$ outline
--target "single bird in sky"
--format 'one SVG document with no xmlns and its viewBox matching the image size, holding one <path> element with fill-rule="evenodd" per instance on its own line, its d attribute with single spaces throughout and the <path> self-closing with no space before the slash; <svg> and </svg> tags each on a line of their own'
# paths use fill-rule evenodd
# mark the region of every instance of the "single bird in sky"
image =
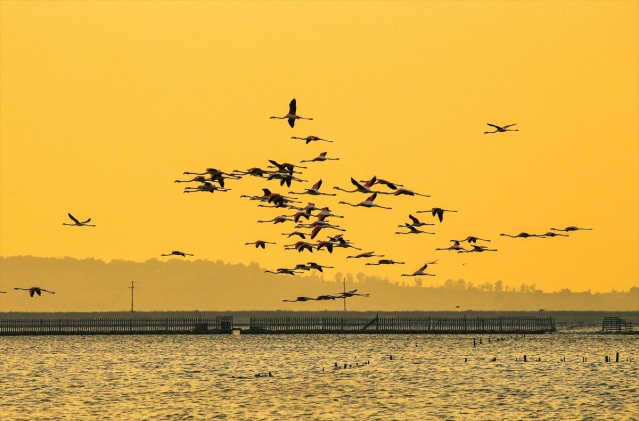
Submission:
<svg viewBox="0 0 639 421">
<path fill-rule="evenodd" d="M 431 213 L 433 217 L 434 216 L 437 216 L 440 222 L 443 222 L 443 217 L 445 212 L 458 212 L 455 210 L 451 210 L 435 207 L 428 210 L 419 210 L 415 213 Z"/>
<path fill-rule="evenodd" d="M 319 181 L 314 184 L 311 188 L 306 189 L 306 191 L 302 192 L 289 192 L 289 194 L 293 194 L 298 195 L 302 194 L 317 195 L 321 195 L 334 196 L 337 194 L 333 194 L 321 192 L 319 190 L 322 184 L 322 180 L 320 179 Z"/>
<path fill-rule="evenodd" d="M 580 230 L 592 230 L 592 228 L 581 228 L 574 226 L 569 226 L 564 229 L 560 229 L 552 228 L 550 229 L 554 231 L 559 231 L 568 232 Z"/>
<path fill-rule="evenodd" d="M 313 118 L 307 118 L 300 116 L 299 117 L 296 113 L 297 109 L 296 108 L 296 100 L 294 97 L 289 104 L 289 110 L 288 114 L 282 117 L 276 116 L 272 116 L 269 118 L 274 119 L 287 119 L 289 124 L 291 128 L 293 128 L 295 124 L 295 120 L 300 119 L 313 120 Z"/>
<path fill-rule="evenodd" d="M 193 182 L 197 182 L 204 183 L 208 181 L 205 176 L 201 175 L 199 175 L 189 180 L 175 180 L 174 183 L 180 183 Z"/>
<path fill-rule="evenodd" d="M 483 134 L 488 134 L 501 132 L 512 131 L 518 131 L 518 129 L 508 129 L 511 127 L 517 124 L 517 123 L 507 125 L 503 126 L 498 126 L 490 123 L 486 123 L 491 127 L 495 128 L 495 131 L 490 131 L 492 132 L 487 131 Z"/>
<path fill-rule="evenodd" d="M 259 220 L 256 222 L 261 223 L 265 223 L 272 222 L 275 224 L 291 221 L 293 221 L 286 215 L 279 215 L 281 216 L 276 216 L 276 217 L 270 220 Z"/>
<path fill-rule="evenodd" d="M 61 225 L 74 226 L 80 226 L 95 227 L 95 225 L 88 224 L 91 220 L 91 218 L 88 219 L 82 222 L 81 222 L 72 215 L 68 213 L 69 218 L 75 223 L 72 224 L 68 223 L 64 223 Z"/>
<path fill-rule="evenodd" d="M 216 191 L 224 192 L 229 191 L 232 189 L 227 189 L 215 186 L 211 182 L 207 181 L 196 187 L 191 187 L 189 186 L 185 187 L 183 193 L 206 192 L 213 193 Z"/>
<path fill-rule="evenodd" d="M 417 270 L 411 274 L 403 274 L 400 276 L 435 276 L 434 274 L 430 274 L 425 272 L 426 269 L 428 265 L 428 263 L 425 264 Z"/>
<path fill-rule="evenodd" d="M 256 240 L 258 241 L 244 243 L 246 244 L 244 245 L 254 245 L 256 249 L 257 248 L 260 247 L 265 250 L 266 244 L 277 244 L 274 242 L 270 242 L 262 240 Z"/>
<path fill-rule="evenodd" d="M 340 200 L 339 204 L 345 204 L 354 207 L 362 207 L 371 208 L 375 207 L 385 209 L 392 209 L 392 208 L 379 205 L 374 203 L 374 201 L 377 197 L 377 193 L 373 193 L 373 195 L 369 196 L 366 200 L 361 202 L 357 204 L 352 204 L 347 202 L 341 201 Z"/>
<path fill-rule="evenodd" d="M 21 288 L 16 287 L 14 290 L 22 290 L 29 291 L 29 293 L 30 297 L 34 297 L 34 293 L 35 294 L 39 295 L 40 297 L 42 292 L 46 292 L 51 294 L 55 294 L 55 292 L 54 291 L 50 291 L 39 287 Z"/>
<path fill-rule="evenodd" d="M 294 137 L 296 136 L 291 137 L 291 139 L 295 139 L 304 140 L 306 144 L 308 144 L 313 141 L 318 141 L 333 142 L 332 140 L 328 140 L 321 138 L 320 138 L 316 136 L 310 135 L 308 136 L 303 138 L 301 137 Z"/>
<path fill-rule="evenodd" d="M 188 256 L 195 256 L 192 254 L 186 253 L 179 251 L 175 250 L 170 253 L 166 254 L 161 254 L 161 256 L 172 256 L 172 255 L 185 257 Z"/>
<path fill-rule="evenodd" d="M 339 160 L 339 158 L 329 158 L 325 155 L 327 155 L 327 152 L 321 152 L 318 156 L 310 160 L 302 160 L 299 162 L 321 162 L 329 160 Z"/>
<path fill-rule="evenodd" d="M 561 234 L 556 232 L 550 231 L 549 231 L 544 234 L 542 234 L 543 236 L 548 237 L 553 237 L 560 236 L 569 237 L 569 235 L 567 234 Z"/>
<path fill-rule="evenodd" d="M 310 235 L 308 233 L 304 233 L 300 231 L 292 231 L 294 232 L 287 233 L 283 233 L 280 235 L 284 235 L 288 237 L 289 238 L 292 236 L 298 236 L 303 239 L 307 238 L 306 237 L 306 235 Z"/>
<path fill-rule="evenodd" d="M 431 223 L 426 223 L 422 222 L 417 218 L 410 214 L 407 216 L 411 219 L 411 223 L 407 223 L 400 225 L 397 226 L 400 227 L 404 227 L 407 225 L 414 226 L 412 227 L 417 227 L 429 225 L 435 225 Z"/>
<path fill-rule="evenodd" d="M 392 194 L 396 196 L 404 195 L 411 196 L 415 196 L 430 197 L 430 195 L 423 194 L 414 192 L 414 191 L 407 189 L 403 188 L 399 188 L 392 192 L 383 192 L 383 194 Z"/>
</svg>

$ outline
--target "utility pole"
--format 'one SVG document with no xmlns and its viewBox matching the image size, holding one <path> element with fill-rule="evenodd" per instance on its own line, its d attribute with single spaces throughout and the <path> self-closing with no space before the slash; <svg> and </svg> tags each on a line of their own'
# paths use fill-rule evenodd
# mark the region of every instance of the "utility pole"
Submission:
<svg viewBox="0 0 639 421">
<path fill-rule="evenodd" d="M 134 282 L 136 281 L 131 281 L 131 286 L 129 287 L 131 290 L 131 313 L 135 312 L 134 311 Z"/>
<path fill-rule="evenodd" d="M 346 312 L 346 290 L 345 286 L 346 280 L 344 276 L 343 281 L 343 290 L 344 294 L 343 299 L 343 304 L 344 312 Z"/>
</svg>

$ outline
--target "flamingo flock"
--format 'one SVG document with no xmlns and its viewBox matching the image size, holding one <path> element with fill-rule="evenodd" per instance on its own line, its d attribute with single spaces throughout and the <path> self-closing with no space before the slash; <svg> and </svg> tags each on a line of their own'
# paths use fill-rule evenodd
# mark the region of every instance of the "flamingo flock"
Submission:
<svg viewBox="0 0 639 421">
<path fill-rule="evenodd" d="M 282 214 L 269 219 L 256 219 L 256 223 L 267 223 L 287 225 L 295 228 L 278 234 L 287 238 L 298 237 L 299 241 L 283 245 L 284 250 L 333 254 L 334 249 L 347 248 L 362 250 L 351 241 L 344 238 L 349 229 L 330 222 L 336 218 L 344 219 L 342 215 L 334 214 L 328 206 L 317 206 L 312 201 L 302 208 L 300 197 L 306 195 L 318 197 L 335 196 L 339 194 L 320 191 L 323 181 L 321 177 L 311 186 L 298 190 L 294 188 L 286 194 L 263 187 L 261 195 L 241 195 L 240 197 L 259 202 L 257 206 L 296 211 L 293 215 Z M 199 171 L 183 171 L 182 175 L 192 175 L 191 179 L 176 179 L 174 183 L 189 183 L 182 191 L 186 193 L 203 192 L 228 194 L 232 189 L 226 186 L 228 181 L 237 182 L 247 176 L 278 181 L 280 187 L 307 182 L 301 176 L 308 167 L 272 159 L 266 159 L 266 169 L 259 167 L 250 167 L 246 170 L 223 171 L 212 167 Z M 358 180 L 354 177 L 350 177 L 351 190 L 333 185 L 332 189 L 343 193 L 368 195 L 365 200 L 350 202 L 342 200 L 337 204 L 357 208 L 374 208 L 392 210 L 385 199 L 380 199 L 384 204 L 377 203 L 378 195 L 388 198 L 405 196 L 421 201 L 420 197 L 431 198 L 428 194 L 416 192 L 399 183 L 386 180 L 374 175 L 370 178 Z M 437 247 L 433 251 L 451 251 L 459 253 L 474 253 L 497 252 L 497 249 L 478 244 L 478 240 L 487 244 L 491 239 L 469 235 L 462 239 L 449 239 L 453 244 L 446 247 Z M 499 237 L 520 238 L 539 238 L 568 237 L 571 232 L 593 229 L 574 226 L 562 228 L 551 228 L 545 233 L 536 234 L 523 231 L 517 234 L 499 233 Z M 292 267 L 282 267 L 263 271 L 270 274 L 294 276 L 314 270 L 321 272 L 336 267 L 305 261 Z M 369 295 L 352 290 L 334 294 L 325 294 L 312 297 L 299 295 L 294 299 L 284 299 L 283 302 L 323 301 L 358 297 L 369 297 Z M 408 217 L 410 221 L 397 226 L 404 231 L 395 231 L 396 235 L 419 234 L 437 235 L 419 228 L 436 224 L 422 221 L 411 213 Z M 380 258 L 375 262 L 366 262 L 362 266 L 403 265 L 407 262 L 386 258 L 385 254 L 369 251 L 349 256 L 345 259 L 365 259 Z M 297 120 L 314 120 L 297 114 L 297 100 L 291 99 L 288 113 L 282 116 L 271 116 L 270 119 L 285 119 L 293 129 Z M 446 213 L 457 213 L 458 210 L 435 207 L 429 209 L 415 210 L 415 214 L 428 213 L 442 224 Z M 426 271 L 428 267 L 435 264 L 436 260 L 421 264 L 416 271 L 398 275 L 404 277 L 437 276 Z M 501 126 L 486 123 L 495 130 L 483 132 L 487 134 L 516 132 L 515 123 Z M 311 159 L 301 159 L 299 163 L 314 163 L 332 160 L 339 161 L 339 157 L 329 157 L 328 150 Z M 267 245 L 277 245 L 276 241 L 260 239 L 254 241 L 244 242 L 245 246 L 265 250 Z M 291 139 L 301 140 L 307 145 L 316 142 L 337 143 L 314 135 L 304 137 L 292 135 Z M 66 226 L 92 227 L 91 218 L 82 221 L 67 213 L 73 223 L 62 223 Z M 30 296 L 56 293 L 39 287 L 13 289 L 28 291 Z M 160 255 L 167 257 L 191 257 L 195 254 L 175 250 Z M 324 233 L 337 231 L 341 233 L 323 239 L 318 237 Z M 463 247 L 461 243 L 468 243 L 470 248 Z M 378 211 L 360 211 L 365 214 Z"/>
</svg>

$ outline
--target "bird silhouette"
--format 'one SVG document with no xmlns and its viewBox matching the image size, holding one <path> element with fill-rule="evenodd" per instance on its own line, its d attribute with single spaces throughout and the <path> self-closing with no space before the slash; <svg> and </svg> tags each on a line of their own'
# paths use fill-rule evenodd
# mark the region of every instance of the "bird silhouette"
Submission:
<svg viewBox="0 0 639 421">
<path fill-rule="evenodd" d="M 317 300 L 314 298 L 302 296 L 301 296 L 299 297 L 298 297 L 294 300 L 287 300 L 285 299 L 281 301 L 285 302 L 304 302 L 306 301 Z"/>
<path fill-rule="evenodd" d="M 530 234 L 525 232 L 521 232 L 520 234 L 514 235 L 503 233 L 499 235 L 501 236 L 505 236 L 513 238 L 527 238 L 534 237 L 545 238 L 545 235 L 539 234 Z"/>
<path fill-rule="evenodd" d="M 370 180 L 363 184 L 361 184 L 352 177 L 351 178 L 351 183 L 355 186 L 355 190 L 347 190 L 343 188 L 336 186 L 332 188 L 349 193 L 353 193 L 358 192 L 370 194 L 371 193 L 375 193 L 370 189 L 374 184 L 376 180 L 376 177 L 374 177 Z"/>
<path fill-rule="evenodd" d="M 443 217 L 445 212 L 458 212 L 455 210 L 451 210 L 435 207 L 428 210 L 419 210 L 415 213 L 431 213 L 433 217 L 437 216 L 441 224 L 442 221 L 443 223 Z"/>
<path fill-rule="evenodd" d="M 360 254 L 352 256 L 346 256 L 346 258 L 363 258 L 380 257 L 384 257 L 384 254 L 378 255 L 373 254 L 375 253 L 374 251 L 370 251 L 368 252 L 360 253 Z"/>
<path fill-rule="evenodd" d="M 303 160 L 299 161 L 302 163 L 305 162 L 321 162 L 329 160 L 339 160 L 339 158 L 329 158 L 325 155 L 327 155 L 327 152 L 321 152 L 318 156 L 310 160 Z"/>
<path fill-rule="evenodd" d="M 313 118 L 307 118 L 299 116 L 296 113 L 296 100 L 294 97 L 289 104 L 289 111 L 286 115 L 281 117 L 277 116 L 272 116 L 269 118 L 274 119 L 287 119 L 290 127 L 293 128 L 295 124 L 295 120 L 300 119 L 313 120 Z"/>
<path fill-rule="evenodd" d="M 388 265 L 401 264 L 405 264 L 405 262 L 398 262 L 391 259 L 381 259 L 376 263 L 366 263 L 366 265 Z"/>
<path fill-rule="evenodd" d="M 436 250 L 443 250 L 454 251 L 467 250 L 460 245 L 459 241 L 453 240 L 454 242 L 454 244 L 449 247 L 445 248 L 436 248 Z"/>
<path fill-rule="evenodd" d="M 329 142 L 333 142 L 332 140 L 328 140 L 317 137 L 318 136 L 309 135 L 309 136 L 302 138 L 304 137 L 294 137 L 296 136 L 291 137 L 291 139 L 295 139 L 304 140 L 306 144 L 308 144 L 313 141 L 320 141 Z"/>
<path fill-rule="evenodd" d="M 467 253 L 476 252 L 495 251 L 499 251 L 496 249 L 490 249 L 485 246 L 476 245 L 472 245 L 472 249 L 466 250 L 459 250 L 458 253 Z"/>
<path fill-rule="evenodd" d="M 480 237 L 471 236 L 467 236 L 465 239 L 461 240 L 449 240 L 452 242 L 462 243 L 461 242 L 475 243 L 479 240 L 483 241 L 490 242 L 491 240 L 479 238 Z"/>
<path fill-rule="evenodd" d="M 592 230 L 592 228 L 581 228 L 574 226 L 569 226 L 563 229 L 550 228 L 554 231 L 559 231 L 568 232 L 580 230 Z"/>
<path fill-rule="evenodd" d="M 289 194 L 299 195 L 304 194 L 314 195 L 318 195 L 335 196 L 336 194 L 320 192 L 319 190 L 322 184 L 322 180 L 321 179 L 315 183 L 311 188 L 306 189 L 306 191 L 302 192 L 289 192 Z"/>
<path fill-rule="evenodd" d="M 51 294 L 55 294 L 55 292 L 54 291 L 50 291 L 39 287 L 21 288 L 16 287 L 14 290 L 24 290 L 29 292 L 30 297 L 34 297 L 34 294 L 36 294 L 40 297 L 42 292 L 46 292 Z"/>
<path fill-rule="evenodd" d="M 369 196 L 366 200 L 361 202 L 357 204 L 352 204 L 347 202 L 341 201 L 340 200 L 339 204 L 345 204 L 354 207 L 363 207 L 370 208 L 375 207 L 385 209 L 392 209 L 392 208 L 379 205 L 374 203 L 374 201 L 377 197 L 377 193 L 373 193 L 373 195 Z"/>
<path fill-rule="evenodd" d="M 484 132 L 484 134 L 488 134 L 501 132 L 512 131 L 518 131 L 518 129 L 509 129 L 509 127 L 511 127 L 517 124 L 517 123 L 507 125 L 503 126 L 498 126 L 490 123 L 486 123 L 492 127 L 496 130 L 491 132 L 489 131 Z"/>
<path fill-rule="evenodd" d="M 161 256 L 172 256 L 172 255 L 185 257 L 188 256 L 195 256 L 192 254 L 186 253 L 179 251 L 175 250 L 170 253 L 166 254 L 161 254 Z"/>
<path fill-rule="evenodd" d="M 274 242 L 270 242 L 262 240 L 256 240 L 258 241 L 244 243 L 246 244 L 244 245 L 254 245 L 256 249 L 257 248 L 260 247 L 265 250 L 266 244 L 277 244 Z"/>
<path fill-rule="evenodd" d="M 355 296 L 359 296 L 368 297 L 371 295 L 367 293 L 360 293 L 356 292 L 359 291 L 356 289 L 354 290 L 342 292 L 335 294 L 335 297 L 339 299 L 340 298 L 347 298 Z"/>
<path fill-rule="evenodd" d="M 307 262 L 307 264 L 310 270 L 311 269 L 318 270 L 319 272 L 323 272 L 323 268 L 335 268 L 332 266 L 327 266 L 318 264 L 314 262 Z"/>
<path fill-rule="evenodd" d="M 396 234 L 436 234 L 433 232 L 428 232 L 420 230 L 414 226 L 410 224 L 407 223 L 403 226 L 409 229 L 409 231 L 407 232 L 402 232 L 398 231 L 394 233 Z"/>
<path fill-rule="evenodd" d="M 72 215 L 73 214 L 68 213 L 69 218 L 75 223 L 72 224 L 68 223 L 64 223 L 61 225 L 74 226 L 81 226 L 94 227 L 96 226 L 87 223 L 91 221 L 91 217 L 86 220 L 81 222 Z"/>
<path fill-rule="evenodd" d="M 425 273 L 425 271 L 428 265 L 428 263 L 425 264 L 417 270 L 411 274 L 403 274 L 400 276 L 436 276 L 433 274 Z"/>
</svg>

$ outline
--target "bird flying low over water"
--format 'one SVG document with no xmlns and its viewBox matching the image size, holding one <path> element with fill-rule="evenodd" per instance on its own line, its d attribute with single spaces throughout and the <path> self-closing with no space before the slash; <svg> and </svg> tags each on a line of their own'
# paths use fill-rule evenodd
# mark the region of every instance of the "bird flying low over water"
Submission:
<svg viewBox="0 0 639 421">
<path fill-rule="evenodd" d="M 42 292 L 46 292 L 51 294 L 55 294 L 55 291 L 50 291 L 39 287 L 21 288 L 17 288 L 17 287 L 13 289 L 16 290 L 22 290 L 29 291 L 30 298 L 31 297 L 33 297 L 35 293 L 36 294 L 40 297 Z"/>
<path fill-rule="evenodd" d="M 91 221 L 91 217 L 84 221 L 82 222 L 81 222 L 72 215 L 73 214 L 68 213 L 69 218 L 75 222 L 72 224 L 68 223 L 64 223 L 61 225 L 74 226 L 81 226 L 94 227 L 96 226 L 87 223 Z"/>
<path fill-rule="evenodd" d="M 486 123 L 492 127 L 496 130 L 491 132 L 487 131 L 483 133 L 485 134 L 489 134 L 501 132 L 512 131 L 518 131 L 518 129 L 509 129 L 509 127 L 511 127 L 517 124 L 517 123 L 507 125 L 503 126 L 498 126 L 490 123 Z"/>
<path fill-rule="evenodd" d="M 272 116 L 269 118 L 274 119 L 287 119 L 289 124 L 291 128 L 293 128 L 295 124 L 295 120 L 300 119 L 313 120 L 313 118 L 307 118 L 299 116 L 296 113 L 296 100 L 294 97 L 289 104 L 289 111 L 287 115 L 281 117 L 277 116 Z"/>
<path fill-rule="evenodd" d="M 296 136 L 291 137 L 291 139 L 295 139 L 304 140 L 306 144 L 308 144 L 313 141 L 318 141 L 333 142 L 332 140 L 328 140 L 317 137 L 317 136 L 310 135 L 308 136 L 303 138 L 301 137 L 294 137 Z"/>
<path fill-rule="evenodd" d="M 170 253 L 166 254 L 161 254 L 161 256 L 172 256 L 172 255 L 185 257 L 188 256 L 195 256 L 192 254 L 186 253 L 179 251 L 175 250 Z"/>
</svg>

